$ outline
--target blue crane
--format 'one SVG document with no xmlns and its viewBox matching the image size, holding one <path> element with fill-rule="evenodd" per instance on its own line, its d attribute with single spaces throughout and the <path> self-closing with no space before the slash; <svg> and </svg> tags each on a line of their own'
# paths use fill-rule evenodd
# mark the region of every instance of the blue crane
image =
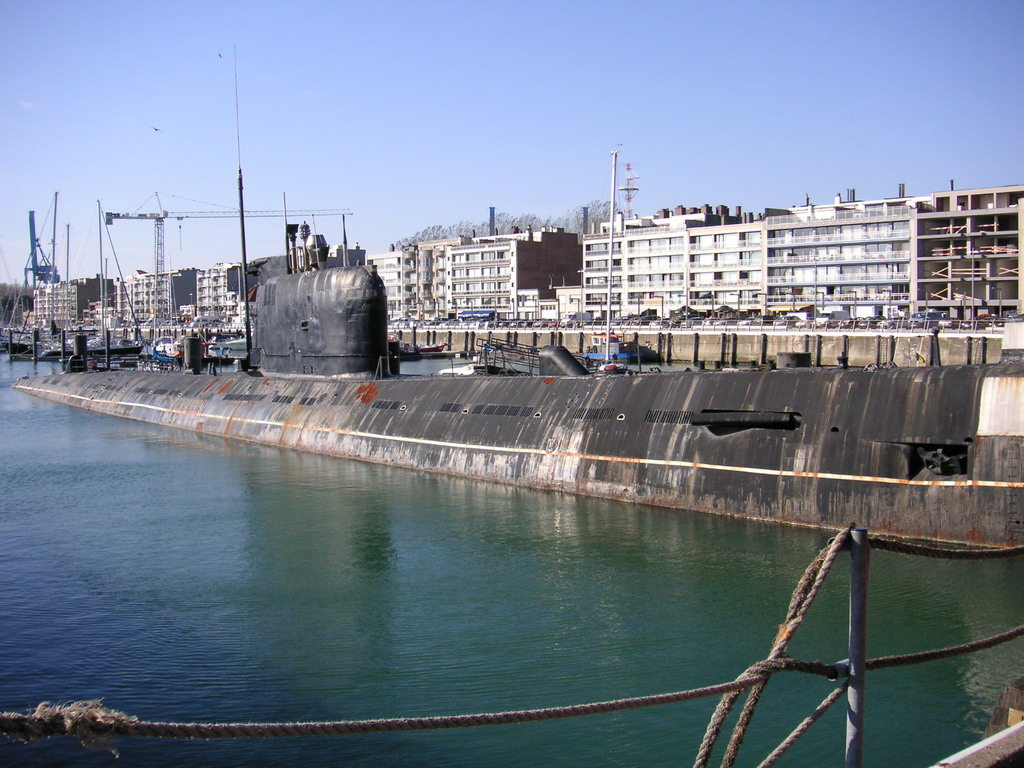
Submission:
<svg viewBox="0 0 1024 768">
<path fill-rule="evenodd" d="M 35 211 L 29 211 L 30 251 L 28 262 L 25 268 L 25 285 L 29 286 L 29 276 L 31 275 L 33 287 L 39 282 L 46 283 L 55 283 L 61 281 L 56 267 L 51 258 L 43 249 L 36 235 L 35 224 Z"/>
</svg>

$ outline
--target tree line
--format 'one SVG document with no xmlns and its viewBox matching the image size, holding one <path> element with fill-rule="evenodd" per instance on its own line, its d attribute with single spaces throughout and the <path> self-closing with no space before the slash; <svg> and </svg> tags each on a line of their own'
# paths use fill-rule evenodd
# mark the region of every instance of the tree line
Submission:
<svg viewBox="0 0 1024 768">
<path fill-rule="evenodd" d="M 504 212 L 495 213 L 495 228 L 498 234 L 507 234 L 517 231 L 524 232 L 529 229 L 538 232 L 546 228 L 562 228 L 566 231 L 586 234 L 585 229 L 592 229 L 598 223 L 608 219 L 609 201 L 595 201 L 571 209 L 561 216 L 543 218 L 534 214 L 523 214 L 515 215 Z M 465 220 L 456 224 L 444 225 L 434 225 L 402 238 L 395 243 L 396 249 L 416 243 L 460 237 L 484 236 L 489 234 L 489 220 L 477 222 Z M 583 209 L 587 210 L 586 222 Z"/>
</svg>

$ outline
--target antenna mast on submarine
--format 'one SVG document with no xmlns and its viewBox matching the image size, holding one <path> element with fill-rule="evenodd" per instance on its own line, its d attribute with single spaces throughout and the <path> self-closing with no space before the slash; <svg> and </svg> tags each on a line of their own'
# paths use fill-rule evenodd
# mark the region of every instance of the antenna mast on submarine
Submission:
<svg viewBox="0 0 1024 768">
<path fill-rule="evenodd" d="M 243 368 L 248 369 L 251 362 L 252 341 L 249 302 L 248 275 L 245 229 L 245 217 L 243 197 L 243 177 L 241 161 L 240 140 L 240 127 L 237 70 L 237 49 L 233 46 L 234 60 L 234 75 L 236 118 L 236 138 L 238 161 L 238 190 L 241 244 L 241 281 L 245 328 L 246 354 Z"/>
</svg>

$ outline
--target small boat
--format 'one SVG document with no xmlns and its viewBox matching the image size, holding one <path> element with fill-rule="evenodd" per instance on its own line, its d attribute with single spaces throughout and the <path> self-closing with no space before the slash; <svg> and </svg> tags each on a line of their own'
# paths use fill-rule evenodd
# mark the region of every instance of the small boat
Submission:
<svg viewBox="0 0 1024 768">
<path fill-rule="evenodd" d="M 447 344 L 437 344 L 439 345 L 425 346 L 420 346 L 416 349 L 420 355 L 433 355 L 445 353 L 447 349 Z"/>
<path fill-rule="evenodd" d="M 25 333 L 20 333 L 12 330 L 0 337 L 0 352 L 16 355 L 29 352 L 31 349 L 32 338 L 31 334 Z"/>
<path fill-rule="evenodd" d="M 657 352 L 646 346 L 632 341 L 622 341 L 617 334 L 610 334 L 610 342 L 606 353 L 605 333 L 596 333 L 591 335 L 591 343 L 582 356 L 592 360 L 605 360 L 650 363 L 660 363 L 661 359 Z"/>
<path fill-rule="evenodd" d="M 397 343 L 399 352 L 400 359 L 418 359 L 431 356 L 441 356 L 447 353 L 447 344 L 427 345 L 417 345 L 406 342 L 402 342 L 392 335 L 388 342 Z"/>
<path fill-rule="evenodd" d="M 181 346 L 175 338 L 168 336 L 163 336 L 154 341 L 151 346 L 151 355 L 154 361 L 161 362 L 179 362 L 182 358 L 182 353 Z"/>
<path fill-rule="evenodd" d="M 243 336 L 238 338 L 228 338 L 216 339 L 210 342 L 209 348 L 211 352 L 222 358 L 243 358 L 247 353 L 246 340 Z"/>
</svg>

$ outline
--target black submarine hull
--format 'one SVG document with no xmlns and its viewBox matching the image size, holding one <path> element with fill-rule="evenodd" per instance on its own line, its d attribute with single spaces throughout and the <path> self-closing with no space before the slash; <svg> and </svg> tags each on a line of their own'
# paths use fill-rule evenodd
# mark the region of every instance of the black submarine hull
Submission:
<svg viewBox="0 0 1024 768">
<path fill-rule="evenodd" d="M 219 376 L 121 371 L 53 375 L 15 383 L 25 393 L 93 411 L 223 437 L 470 478 L 744 518 L 834 529 L 853 523 L 897 536 L 1008 546 L 1024 542 L 1024 390 L 1024 363 L 866 371 L 849 369 L 787 369 L 747 372 L 654 373 L 629 376 L 441 377 L 312 376 L 252 371 Z"/>
</svg>

